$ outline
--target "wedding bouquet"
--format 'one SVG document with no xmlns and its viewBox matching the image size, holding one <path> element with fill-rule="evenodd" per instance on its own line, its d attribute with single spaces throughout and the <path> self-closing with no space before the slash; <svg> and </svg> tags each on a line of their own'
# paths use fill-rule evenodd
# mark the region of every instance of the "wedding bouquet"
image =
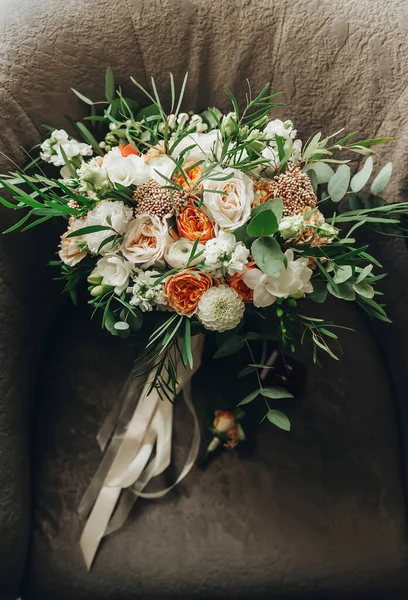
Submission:
<svg viewBox="0 0 408 600">
<path fill-rule="evenodd" d="M 91 115 L 78 122 L 70 120 L 72 134 L 52 128 L 29 164 L 20 171 L 1 176 L 0 184 L 8 196 L 0 198 L 3 205 L 25 215 L 6 232 L 29 229 L 56 217 L 67 222 L 60 241 L 59 260 L 52 261 L 74 302 L 85 297 L 106 330 L 115 336 L 146 339 L 145 350 L 135 363 L 135 375 L 144 376 L 142 393 L 129 381 L 123 397 L 105 426 L 100 447 L 111 452 L 104 472 L 92 485 L 82 507 L 89 519 L 81 542 L 89 566 L 102 536 L 121 525 L 136 498 L 144 493 L 148 481 L 169 465 L 173 401 L 199 364 L 203 335 L 218 336 L 215 359 L 245 350 L 249 363 L 236 375 L 254 378 L 253 391 L 237 400 L 236 411 L 216 412 L 209 452 L 222 443 L 233 449 L 245 434 L 239 421 L 250 403 L 263 398 L 267 420 L 286 431 L 290 429 L 289 417 L 272 406 L 274 400 L 292 396 L 284 387 L 265 386 L 265 375 L 273 366 L 277 350 L 290 353 L 308 337 L 312 342 L 314 361 L 322 350 L 337 360 L 335 322 L 314 318 L 308 301 L 323 303 L 328 295 L 358 304 L 371 318 L 388 321 L 376 284 L 385 276 L 378 261 L 353 236 L 362 225 L 385 235 L 405 235 L 404 223 L 408 210 L 404 203 L 386 204 L 380 196 L 391 177 L 392 165 L 387 162 L 372 179 L 374 148 L 391 138 L 358 140 L 356 132 L 342 137 L 340 131 L 324 139 L 319 132 L 303 144 L 290 120 L 270 119 L 278 94 L 271 94 L 269 83 L 255 96 L 249 84 L 243 109 L 227 88 L 233 111 L 223 115 L 216 107 L 198 113 L 180 112 L 187 76 L 178 95 L 171 75 L 169 107 L 162 101 L 152 78 L 151 93 L 132 79 L 144 104 L 124 96 L 109 67 L 106 74 L 106 100 L 95 102 L 74 90 L 75 94 L 91 108 Z M 197 419 L 190 399 L 185 400 L 195 419 L 195 434 L 187 464 L 179 479 L 189 471 L 198 453 Z M 352 176 L 349 164 L 352 154 L 367 156 L 360 170 Z M 112 519 L 112 513 L 124 488 L 129 494 Z M 276 340 L 276 350 L 268 356 L 268 341 Z"/>
</svg>

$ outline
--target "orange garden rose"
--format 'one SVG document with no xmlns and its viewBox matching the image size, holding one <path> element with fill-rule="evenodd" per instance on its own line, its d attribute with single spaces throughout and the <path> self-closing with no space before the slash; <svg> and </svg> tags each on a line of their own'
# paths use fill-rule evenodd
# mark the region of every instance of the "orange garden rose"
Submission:
<svg viewBox="0 0 408 600">
<path fill-rule="evenodd" d="M 120 145 L 119 147 L 122 157 L 126 157 L 133 154 L 136 155 L 140 154 L 136 151 L 136 149 L 130 144 L 126 144 L 128 145 Z"/>
<path fill-rule="evenodd" d="M 176 183 L 186 189 L 194 189 L 196 183 L 200 177 L 202 173 L 202 169 L 200 165 L 197 166 L 192 169 L 189 169 L 189 165 L 192 166 L 195 162 L 190 162 L 183 165 L 183 169 L 187 177 L 187 182 L 182 173 L 176 172 L 172 179 Z"/>
<path fill-rule="evenodd" d="M 243 273 L 235 273 L 228 281 L 228 285 L 234 289 L 242 298 L 243 302 L 248 303 L 253 303 L 253 290 L 249 288 L 243 280 Z"/>
<path fill-rule="evenodd" d="M 179 237 L 184 237 L 194 242 L 199 237 L 200 242 L 205 244 L 210 239 L 214 237 L 214 225 L 210 219 L 202 209 L 196 207 L 192 201 L 184 208 L 182 212 L 177 218 L 177 226 Z"/>
<path fill-rule="evenodd" d="M 178 314 L 190 317 L 196 312 L 197 306 L 202 296 L 207 290 L 213 286 L 213 280 L 211 276 L 194 269 L 186 269 L 176 274 L 170 276 L 165 280 L 164 293 L 168 301 L 169 306 L 173 308 Z"/>
</svg>

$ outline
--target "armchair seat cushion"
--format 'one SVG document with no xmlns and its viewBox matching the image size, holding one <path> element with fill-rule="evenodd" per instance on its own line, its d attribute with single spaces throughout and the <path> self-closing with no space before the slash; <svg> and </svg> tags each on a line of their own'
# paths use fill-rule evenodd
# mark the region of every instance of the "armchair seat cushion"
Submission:
<svg viewBox="0 0 408 600">
<path fill-rule="evenodd" d="M 308 364 L 307 397 L 295 404 L 291 414 L 293 431 L 289 434 L 265 422 L 258 429 L 256 451 L 245 458 L 234 452 L 225 452 L 205 471 L 195 468 L 185 481 L 160 501 L 139 500 L 124 528 L 104 540 L 91 573 L 86 571 L 79 548 L 81 527 L 76 510 L 81 497 L 99 463 L 101 456 L 94 437 L 123 383 L 132 363 L 132 351 L 125 342 L 110 337 L 86 312 L 66 308 L 63 325 L 51 335 L 42 362 L 42 376 L 36 413 L 34 516 L 30 556 L 23 600 L 90 600 L 150 598 L 236 598 L 329 597 L 345 595 L 352 590 L 355 599 L 368 592 L 372 598 L 384 591 L 396 594 L 404 585 L 406 557 L 405 514 L 399 464 L 399 435 L 396 429 L 392 393 L 380 354 L 364 318 L 351 304 L 338 302 L 324 309 L 336 312 L 336 321 L 356 329 L 343 335 L 344 356 L 341 362 L 323 359 L 323 368 Z M 181 404 L 176 406 L 175 457 L 179 464 L 186 452 L 190 422 Z M 198 405 L 212 394 L 211 371 L 203 369 L 194 379 L 193 396 Z"/>
</svg>

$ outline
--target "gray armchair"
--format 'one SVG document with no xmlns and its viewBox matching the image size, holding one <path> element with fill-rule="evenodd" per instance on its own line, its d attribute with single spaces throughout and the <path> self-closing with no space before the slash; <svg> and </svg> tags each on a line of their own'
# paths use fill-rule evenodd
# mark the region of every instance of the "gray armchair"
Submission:
<svg viewBox="0 0 408 600">
<path fill-rule="evenodd" d="M 59 232 L 52 227 L 0 237 L 0 599 L 11 600 L 20 594 L 23 600 L 128 600 L 136 598 L 306 598 L 353 597 L 406 598 L 408 563 L 405 494 L 408 418 L 405 377 L 408 340 L 406 253 L 402 243 L 391 238 L 375 240 L 376 252 L 390 274 L 385 288 L 392 325 L 375 327 L 350 303 L 332 303 L 336 320 L 358 331 L 343 334 L 344 358 L 340 363 L 324 361 L 323 370 L 308 363 L 307 395 L 293 412 L 292 435 L 261 425 L 255 454 L 244 459 L 227 452 L 207 471 L 194 470 L 183 484 L 162 501 L 140 501 L 125 528 L 105 540 L 91 573 L 86 570 L 79 549 L 80 523 L 75 509 L 100 460 L 95 435 L 124 380 L 133 359 L 130 347 L 104 333 L 85 309 L 72 308 L 45 264 L 55 251 Z M 314 1 L 120 0 L 4 0 L 0 2 L 0 172 L 11 169 L 7 156 L 19 163 L 25 157 L 22 150 L 39 142 L 42 123 L 65 128 L 64 114 L 80 117 L 86 109 L 70 91 L 71 86 L 96 99 L 103 96 L 103 72 L 109 63 L 126 92 L 133 93 L 130 74 L 147 86 L 150 74 L 163 86 L 171 70 L 178 80 L 189 71 L 185 106 L 198 108 L 216 105 L 226 110 L 225 83 L 242 97 L 246 76 L 256 90 L 269 80 L 286 94 L 286 115 L 293 119 L 303 139 L 319 129 L 332 133 L 345 126 L 366 136 L 397 135 L 388 150 L 394 163 L 394 180 L 388 198 L 403 198 L 408 159 L 408 20 L 405 0 Z M 203 372 L 195 378 L 194 395 L 200 403 L 212 392 Z M 183 452 L 185 415 L 179 407 L 175 446 L 176 457 Z M 1 210 L 0 220 L 3 231 L 15 215 Z"/>
</svg>

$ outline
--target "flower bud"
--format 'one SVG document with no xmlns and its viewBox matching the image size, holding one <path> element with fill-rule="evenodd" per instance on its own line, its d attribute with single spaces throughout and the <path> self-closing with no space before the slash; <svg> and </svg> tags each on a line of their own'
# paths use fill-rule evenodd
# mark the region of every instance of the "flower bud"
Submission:
<svg viewBox="0 0 408 600">
<path fill-rule="evenodd" d="M 101 296 L 104 292 L 104 286 L 102 285 L 97 285 L 90 291 L 90 295 L 94 297 L 96 297 Z"/>
<path fill-rule="evenodd" d="M 116 123 L 111 122 L 109 125 L 109 129 L 112 131 L 114 131 L 117 127 Z"/>
<path fill-rule="evenodd" d="M 177 125 L 177 119 L 176 115 L 172 114 L 171 113 L 168 117 L 168 124 L 170 129 L 175 129 Z"/>
<path fill-rule="evenodd" d="M 286 240 L 295 238 L 306 226 L 302 215 L 295 215 L 291 216 L 287 216 L 282 219 L 279 225 L 279 231 L 282 237 Z"/>
<path fill-rule="evenodd" d="M 338 229 L 326 222 L 323 223 L 323 224 L 319 226 L 317 231 L 318 235 L 324 237 L 328 238 L 335 237 L 339 233 L 339 229 Z"/>
<path fill-rule="evenodd" d="M 237 116 L 235 112 L 231 112 L 229 113 L 223 117 L 221 125 L 221 129 L 222 133 L 228 137 L 232 136 L 235 132 L 237 127 Z"/>
<path fill-rule="evenodd" d="M 94 272 L 90 274 L 87 279 L 87 282 L 96 286 L 98 286 L 101 284 L 103 277 L 98 273 Z"/>
</svg>

